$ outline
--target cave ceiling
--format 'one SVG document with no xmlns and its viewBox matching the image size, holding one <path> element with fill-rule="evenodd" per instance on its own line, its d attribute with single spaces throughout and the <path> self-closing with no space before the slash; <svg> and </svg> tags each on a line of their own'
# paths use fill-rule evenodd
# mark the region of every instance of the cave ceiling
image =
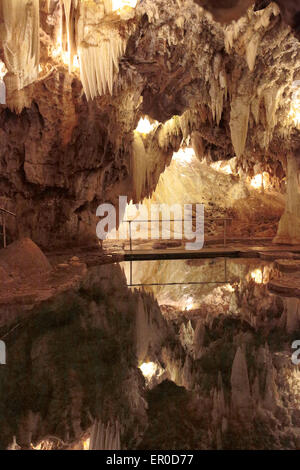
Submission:
<svg viewBox="0 0 300 470">
<path fill-rule="evenodd" d="M 61 54 L 53 54 L 60 33 L 65 62 L 72 62 L 69 68 L 70 76 L 81 81 L 85 92 L 81 99 L 96 99 L 101 107 L 101 101 L 108 101 L 110 96 L 117 101 L 120 93 L 126 91 L 137 99 L 136 114 L 131 122 L 134 127 L 139 114 L 146 114 L 159 122 L 164 122 L 176 115 L 189 114 L 189 134 L 196 131 L 204 141 L 204 150 L 213 152 L 213 159 L 229 157 L 235 154 L 240 157 L 246 153 L 281 153 L 291 146 L 298 146 L 299 136 L 290 113 L 294 82 L 300 78 L 300 46 L 294 34 L 283 20 L 277 3 L 256 2 L 256 8 L 251 7 L 239 20 L 227 24 L 215 22 L 209 14 L 191 0 L 144 0 L 131 9 L 109 13 L 108 1 L 40 1 L 40 51 L 36 39 L 37 19 L 32 15 L 31 19 L 16 20 L 22 14 L 16 9 L 15 17 L 4 8 L 7 1 L 3 0 L 4 18 L 2 26 L 3 47 L 2 56 L 9 71 L 15 71 L 7 79 L 8 92 L 13 87 L 13 95 L 7 104 L 19 111 L 33 100 L 38 102 L 40 84 L 68 66 L 63 64 Z M 235 19 L 253 2 L 240 2 L 235 9 Z M 16 45 L 21 46 L 21 33 L 32 36 L 27 47 L 17 50 Z M 11 82 L 16 76 L 21 77 L 20 92 L 16 92 Z M 81 70 L 73 66 L 72 59 L 78 52 Z M 214 12 L 215 2 L 197 2 Z M 98 67 L 93 63 L 102 58 L 103 65 Z"/>
</svg>

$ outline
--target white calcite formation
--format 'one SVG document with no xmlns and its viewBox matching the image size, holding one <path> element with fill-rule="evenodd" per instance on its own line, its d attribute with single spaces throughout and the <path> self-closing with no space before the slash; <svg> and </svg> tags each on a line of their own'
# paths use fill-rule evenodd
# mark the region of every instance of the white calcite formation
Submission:
<svg viewBox="0 0 300 470">
<path fill-rule="evenodd" d="M 2 37 L 4 61 L 7 69 L 7 73 L 5 77 L 5 83 L 8 96 L 16 94 L 25 87 L 37 80 L 39 73 L 40 47 L 39 29 L 40 25 L 40 19 L 39 0 L 3 0 L 1 5 L 2 9 L 3 27 Z M 19 95 L 12 106 L 20 111 L 26 103 Z"/>
</svg>

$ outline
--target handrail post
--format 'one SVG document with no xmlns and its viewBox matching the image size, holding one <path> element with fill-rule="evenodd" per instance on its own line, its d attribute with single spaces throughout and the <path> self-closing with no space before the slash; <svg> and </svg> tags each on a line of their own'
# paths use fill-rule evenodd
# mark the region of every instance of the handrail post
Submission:
<svg viewBox="0 0 300 470">
<path fill-rule="evenodd" d="M 129 221 L 129 229 L 130 245 L 130 251 L 132 251 L 132 234 L 131 225 L 131 221 Z"/>
</svg>

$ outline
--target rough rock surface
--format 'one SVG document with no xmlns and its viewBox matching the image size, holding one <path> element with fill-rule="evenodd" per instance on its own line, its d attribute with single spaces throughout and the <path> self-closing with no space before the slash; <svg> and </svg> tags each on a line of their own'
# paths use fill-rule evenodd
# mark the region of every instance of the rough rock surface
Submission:
<svg viewBox="0 0 300 470">
<path fill-rule="evenodd" d="M 36 244 L 30 239 L 26 238 L 19 241 L 14 242 L 5 249 L 0 250 L 0 267 L 4 270 L 9 278 L 14 281 L 21 280 L 31 277 L 37 277 L 45 274 L 51 272 L 51 265 L 43 253 Z"/>
</svg>

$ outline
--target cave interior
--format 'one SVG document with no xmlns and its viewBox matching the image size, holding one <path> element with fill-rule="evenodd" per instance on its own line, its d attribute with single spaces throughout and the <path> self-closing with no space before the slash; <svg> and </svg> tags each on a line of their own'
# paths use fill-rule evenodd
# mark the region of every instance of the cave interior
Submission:
<svg viewBox="0 0 300 470">
<path fill-rule="evenodd" d="M 0 449 L 11 450 L 277 450 L 300 450 L 300 4 L 293 0 L 0 0 Z"/>
</svg>

